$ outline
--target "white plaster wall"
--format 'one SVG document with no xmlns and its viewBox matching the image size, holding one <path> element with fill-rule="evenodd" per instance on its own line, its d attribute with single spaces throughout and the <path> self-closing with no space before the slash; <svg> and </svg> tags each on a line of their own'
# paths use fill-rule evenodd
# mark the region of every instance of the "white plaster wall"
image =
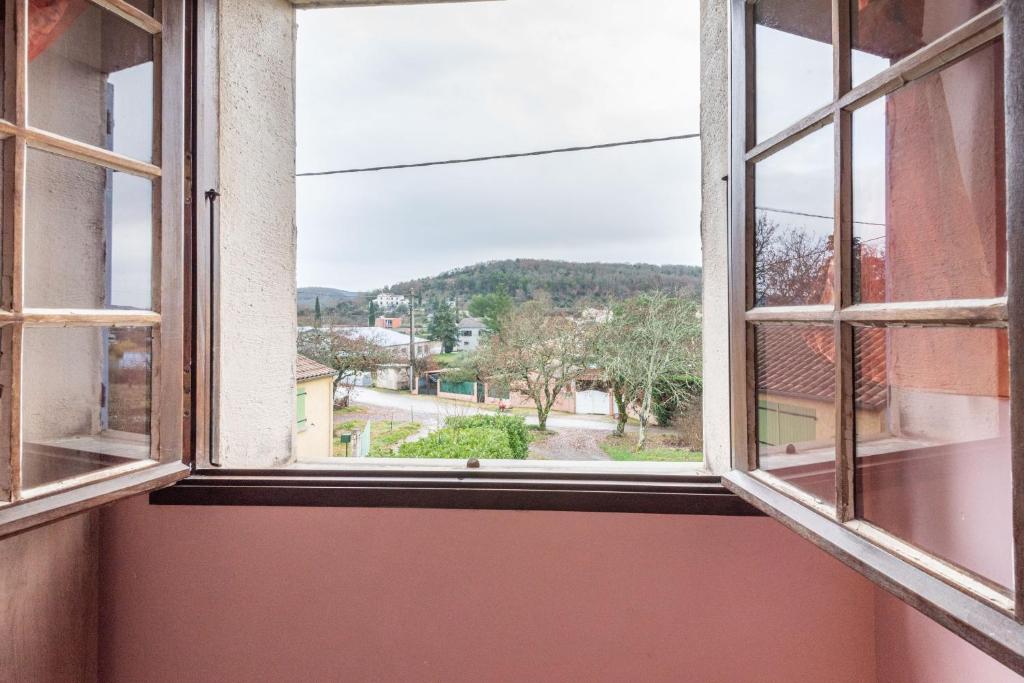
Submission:
<svg viewBox="0 0 1024 683">
<path fill-rule="evenodd" d="M 729 173 L 729 150 L 728 3 L 724 0 L 701 0 L 701 112 L 700 117 L 702 180 L 701 226 L 703 261 L 703 316 L 704 384 L 703 388 L 704 452 L 707 466 L 717 473 L 729 469 L 730 455 L 729 410 L 729 373 L 728 350 L 729 346 L 728 285 L 728 206 L 727 183 L 721 179 Z"/>
<path fill-rule="evenodd" d="M 295 253 L 294 12 L 287 0 L 220 0 L 219 114 L 220 210 L 218 339 L 219 377 L 216 388 L 219 414 L 218 453 L 222 465 L 232 467 L 272 466 L 292 460 L 295 423 Z"/>
</svg>

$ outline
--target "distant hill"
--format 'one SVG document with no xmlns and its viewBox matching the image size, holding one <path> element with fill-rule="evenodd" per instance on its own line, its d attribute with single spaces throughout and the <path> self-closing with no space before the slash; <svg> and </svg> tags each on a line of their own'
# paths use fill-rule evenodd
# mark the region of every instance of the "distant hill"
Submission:
<svg viewBox="0 0 1024 683">
<path fill-rule="evenodd" d="M 334 308 L 341 302 L 352 302 L 364 296 L 362 292 L 355 292 L 323 287 L 304 287 L 297 290 L 297 306 L 299 310 L 307 309 L 312 310 L 315 305 L 315 299 L 319 297 L 322 309 Z"/>
<path fill-rule="evenodd" d="M 438 296 L 445 299 L 458 298 L 463 305 L 473 295 L 489 293 L 503 288 L 517 300 L 525 300 L 545 290 L 559 307 L 571 308 L 623 299 L 645 292 L 657 291 L 688 296 L 700 296 L 702 269 L 698 266 L 615 263 L 580 263 L 550 260 L 516 259 L 481 263 L 452 270 L 436 276 L 398 283 L 391 286 L 391 291 L 408 295 L 413 290 L 422 294 L 423 302 Z"/>
</svg>

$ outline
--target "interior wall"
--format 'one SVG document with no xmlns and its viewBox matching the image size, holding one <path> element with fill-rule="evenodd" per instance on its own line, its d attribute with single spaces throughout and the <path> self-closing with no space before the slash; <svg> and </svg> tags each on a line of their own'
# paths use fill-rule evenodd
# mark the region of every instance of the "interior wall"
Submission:
<svg viewBox="0 0 1024 683">
<path fill-rule="evenodd" d="M 106 681 L 254 680 L 523 681 L 874 681 L 874 590 L 868 582 L 773 521 L 755 518 L 500 511 L 149 506 L 142 496 L 104 510 L 102 521 L 100 672 Z"/>
<path fill-rule="evenodd" d="M 97 679 L 97 620 L 99 512 L 91 512 L 42 527 L 0 541 L 0 681 L 63 683 L 83 683 Z"/>
<path fill-rule="evenodd" d="M 1020 683 L 1024 678 L 1016 674 L 968 643 L 883 590 L 875 588 L 875 630 L 877 662 L 877 680 L 889 683 Z"/>
</svg>

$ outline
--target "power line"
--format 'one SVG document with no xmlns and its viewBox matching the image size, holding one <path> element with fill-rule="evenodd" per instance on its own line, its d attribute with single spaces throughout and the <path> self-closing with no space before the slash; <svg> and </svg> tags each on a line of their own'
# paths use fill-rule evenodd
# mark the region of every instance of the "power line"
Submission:
<svg viewBox="0 0 1024 683">
<path fill-rule="evenodd" d="M 698 132 L 680 135 L 605 143 L 593 145 L 541 150 L 536 151 L 446 160 L 383 166 L 297 173 L 295 177 L 306 177 L 373 172 L 392 170 L 481 162 L 485 161 L 528 157 L 602 149 L 626 146 L 649 144 L 697 138 L 701 136 Z"/>
<path fill-rule="evenodd" d="M 793 215 L 831 220 L 834 220 L 834 216 L 830 216 L 817 214 L 772 208 L 768 207 L 758 206 L 754 208 L 761 211 Z M 853 224 L 869 225 L 887 227 L 885 223 L 853 220 Z"/>
</svg>

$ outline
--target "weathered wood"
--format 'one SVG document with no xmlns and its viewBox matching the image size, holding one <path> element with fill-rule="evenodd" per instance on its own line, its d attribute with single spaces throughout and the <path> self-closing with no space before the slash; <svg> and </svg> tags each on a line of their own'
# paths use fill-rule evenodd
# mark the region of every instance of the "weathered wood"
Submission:
<svg viewBox="0 0 1024 683">
<path fill-rule="evenodd" d="M 145 178 L 158 178 L 161 174 L 161 168 L 151 163 L 133 159 L 121 154 L 90 145 L 56 134 L 30 127 L 16 129 L 14 133 L 25 139 L 31 147 L 94 164 L 117 171 L 120 171 Z"/>
<path fill-rule="evenodd" d="M 1005 52 L 1004 97 L 1006 130 L 1005 147 L 1008 272 L 1007 289 L 1008 297 L 1010 373 L 1012 480 L 1014 555 L 1015 608 L 1018 621 L 1024 621 L 1024 2 L 1009 2 L 1006 7 L 1004 48 Z"/>
<path fill-rule="evenodd" d="M 185 18 L 184 3 L 179 0 L 162 0 L 164 30 L 160 52 L 160 90 L 167 95 L 159 99 L 161 164 L 164 172 L 160 180 L 159 274 L 159 302 L 161 317 L 159 333 L 159 373 L 154 375 L 154 414 L 159 416 L 159 423 L 154 426 L 154 439 L 158 444 L 158 456 L 161 462 L 182 462 L 188 456 L 183 452 L 185 363 L 185 355 L 192 352 L 184 347 L 184 227 L 185 107 L 184 44 Z"/>
<path fill-rule="evenodd" d="M 1002 297 L 991 299 L 967 300 L 950 300 L 926 302 L 867 303 L 854 305 L 844 309 L 839 314 L 840 319 L 845 322 L 855 324 L 934 324 L 949 325 L 966 324 L 975 325 L 992 324 L 996 325 L 1005 323 L 1008 319 L 1007 298 Z"/>
<path fill-rule="evenodd" d="M 911 606 L 1017 672 L 1024 673 L 1024 628 L 1004 611 L 932 575 L 903 558 L 858 534 L 847 525 L 839 524 L 816 512 L 760 481 L 749 473 L 734 471 L 723 476 L 723 484 L 746 501 L 777 520 Z"/>
<path fill-rule="evenodd" d="M 829 104 L 805 116 L 800 120 L 752 147 L 746 154 L 746 160 L 752 164 L 760 161 L 808 136 L 812 133 L 832 123 L 835 105 Z"/>
<path fill-rule="evenodd" d="M 131 473 L 118 475 L 73 489 L 60 491 L 48 496 L 37 497 L 0 508 L 0 538 L 6 537 L 128 497 L 168 486 L 190 474 L 189 468 L 181 462 L 157 463 L 146 461 L 150 466 Z"/>
<path fill-rule="evenodd" d="M 193 426 L 195 464 L 216 464 L 216 401 L 214 389 L 214 367 L 218 360 L 214 334 L 216 303 L 216 289 L 214 285 L 218 280 L 218 219 L 219 203 L 214 195 L 206 192 L 219 190 L 218 125 L 218 0 L 202 0 L 196 4 L 196 81 L 194 85 L 193 190 L 190 194 L 193 202 L 194 250 L 195 265 L 193 349 Z"/>
<path fill-rule="evenodd" d="M 1001 35 L 1003 30 L 1003 4 L 999 3 L 977 15 L 968 21 L 847 92 L 838 102 L 840 108 L 854 110 L 906 84 L 929 74 Z"/>
<path fill-rule="evenodd" d="M 161 22 L 138 8 L 123 0 L 89 0 L 95 5 L 118 16 L 122 19 L 151 34 L 159 34 L 162 29 Z"/>
<path fill-rule="evenodd" d="M 852 328 L 838 321 L 839 312 L 852 304 L 852 243 L 853 233 L 852 210 L 853 189 L 852 168 L 852 113 L 836 106 L 834 114 L 834 170 L 833 303 L 836 319 L 833 326 L 835 357 L 834 371 L 835 397 L 835 516 L 842 523 L 854 517 L 855 486 L 854 475 L 854 380 Z M 833 100 L 838 101 L 852 86 L 851 6 L 849 0 L 832 0 L 833 78 Z"/>
<path fill-rule="evenodd" d="M 746 311 L 745 316 L 746 321 L 752 323 L 788 323 L 795 324 L 818 323 L 831 323 L 835 318 L 835 310 L 833 305 L 788 306 L 759 307 Z"/>
<path fill-rule="evenodd" d="M 116 327 L 139 326 L 154 326 L 161 323 L 161 315 L 153 311 L 122 309 L 51 309 L 29 308 L 20 313 L 0 311 L 0 324 L 7 322 L 24 322 L 34 326 L 53 326 L 64 327 L 72 325 L 79 326 L 107 326 Z"/>
</svg>

